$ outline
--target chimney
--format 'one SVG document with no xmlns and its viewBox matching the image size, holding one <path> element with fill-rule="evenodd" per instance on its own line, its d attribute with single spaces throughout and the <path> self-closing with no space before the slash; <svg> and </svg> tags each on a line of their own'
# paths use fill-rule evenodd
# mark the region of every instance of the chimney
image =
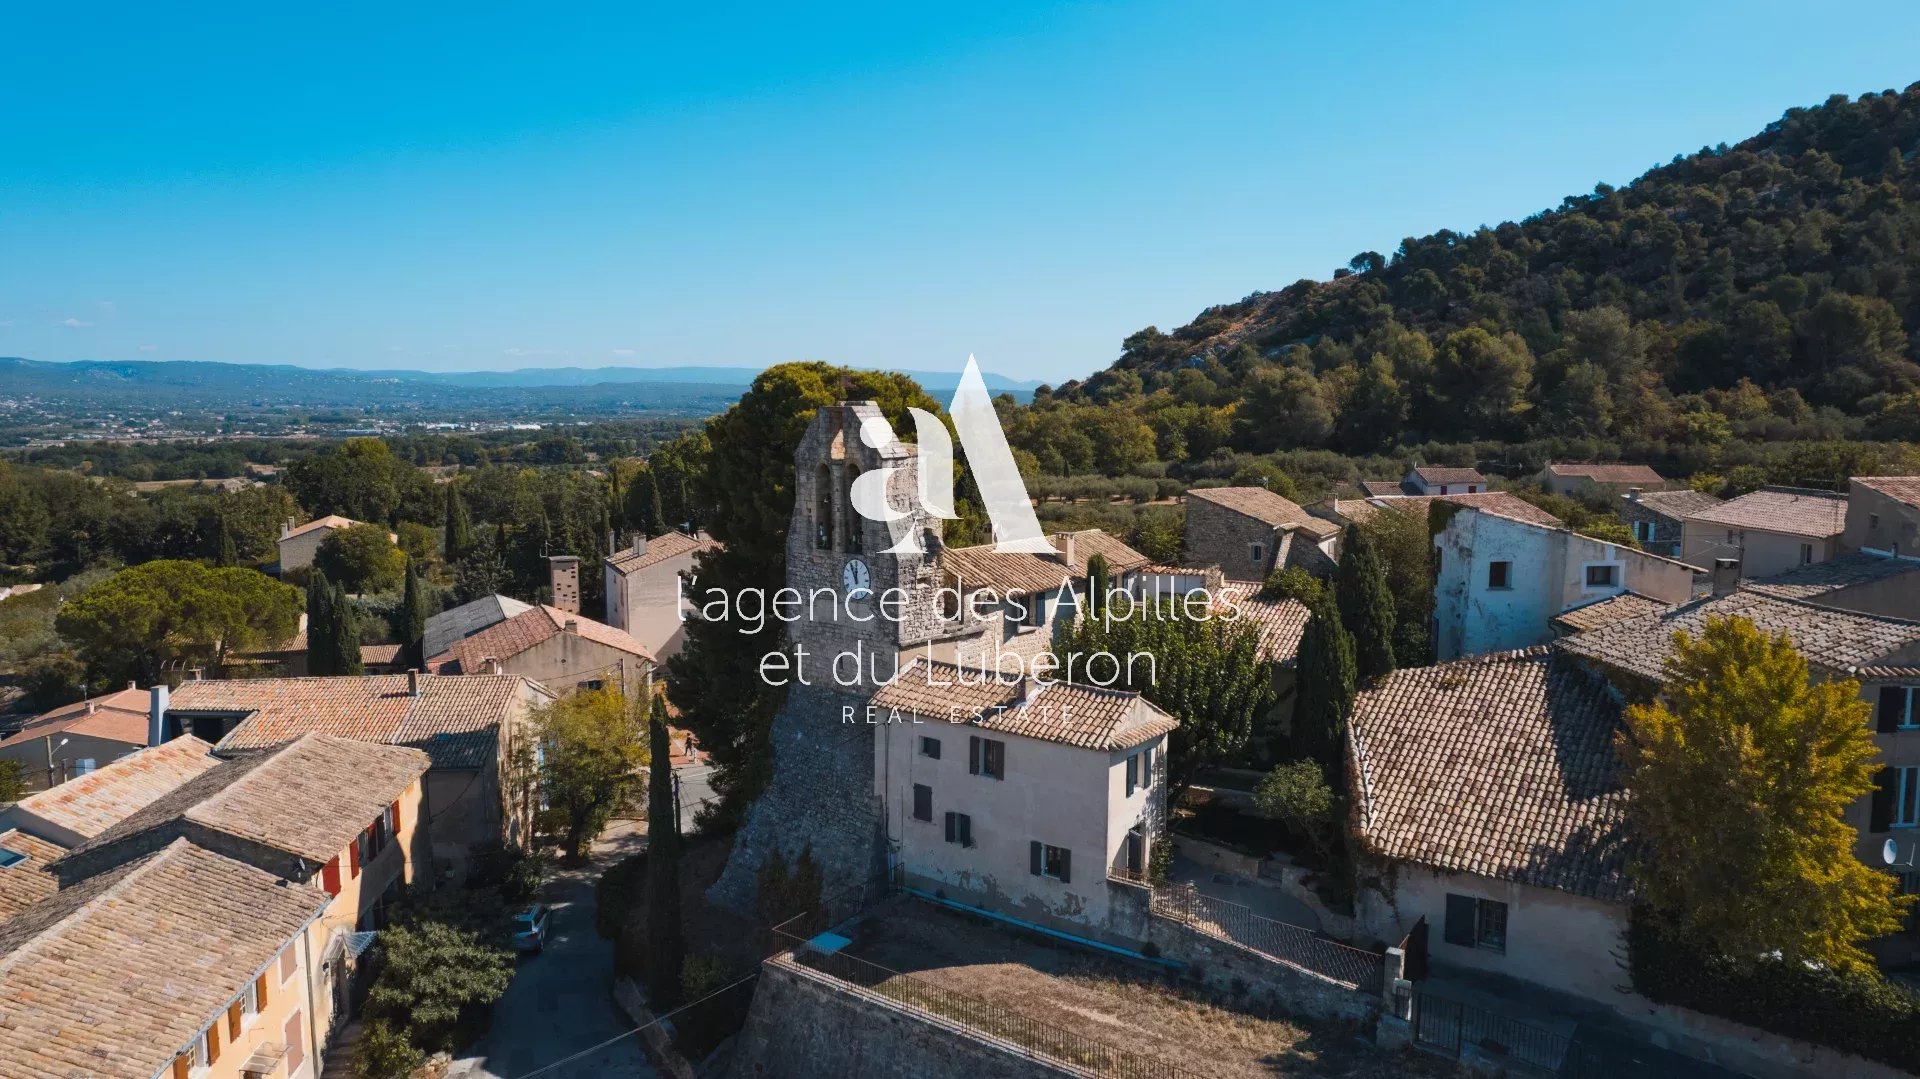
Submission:
<svg viewBox="0 0 1920 1079">
<path fill-rule="evenodd" d="M 420 686 L 419 677 L 421 672 L 417 669 L 408 669 L 407 676 L 408 697 L 416 698 L 420 696 Z"/>
<path fill-rule="evenodd" d="M 293 530 L 295 523 L 295 519 L 290 517 L 284 519 L 281 534 L 282 538 L 286 537 Z"/>
<path fill-rule="evenodd" d="M 577 635 L 579 626 L 578 620 L 572 619 L 567 619 L 562 626 L 565 633 Z"/>
<path fill-rule="evenodd" d="M 1628 501 L 1636 503 L 1640 501 L 1640 496 L 1644 488 L 1637 487 L 1629 487 L 1627 491 L 1627 497 Z"/>
<path fill-rule="evenodd" d="M 553 606 L 569 614 L 578 614 L 580 610 L 579 567 L 580 558 L 572 555 L 549 555 L 550 578 Z"/>
<path fill-rule="evenodd" d="M 1729 558 L 1719 558 L 1714 560 L 1711 574 L 1711 590 L 1714 597 L 1728 596 L 1737 590 L 1740 578 L 1740 560 Z"/>
<path fill-rule="evenodd" d="M 1060 550 L 1062 560 L 1064 564 L 1070 567 L 1075 564 L 1075 533 L 1070 531 L 1062 534 L 1063 544 Z"/>
<path fill-rule="evenodd" d="M 503 673 L 501 664 L 497 657 L 488 656 L 483 659 L 482 665 L 486 673 L 498 675 Z"/>
<path fill-rule="evenodd" d="M 137 681 L 131 680 L 128 683 L 127 688 L 130 692 L 137 689 Z"/>
<path fill-rule="evenodd" d="M 203 677 L 203 669 L 198 667 L 190 669 L 191 681 L 200 681 Z"/>
<path fill-rule="evenodd" d="M 646 534 L 640 531 L 635 531 L 630 534 L 630 545 L 632 552 L 635 556 L 642 556 L 646 553 L 648 541 Z"/>
<path fill-rule="evenodd" d="M 86 714 L 91 715 L 95 714 L 97 709 L 96 701 L 90 700 L 86 702 Z"/>
<path fill-rule="evenodd" d="M 170 692 L 169 687 L 164 684 L 157 684 L 150 689 L 150 700 L 148 742 L 149 746 L 162 744 L 164 740 Z"/>
</svg>

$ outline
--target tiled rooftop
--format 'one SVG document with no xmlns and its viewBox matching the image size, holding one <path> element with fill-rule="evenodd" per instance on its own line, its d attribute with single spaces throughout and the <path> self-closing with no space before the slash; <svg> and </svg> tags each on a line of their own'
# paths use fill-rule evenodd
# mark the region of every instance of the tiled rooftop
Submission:
<svg viewBox="0 0 1920 1079">
<path fill-rule="evenodd" d="M 918 658 L 901 670 L 895 680 L 875 693 L 870 701 L 875 707 L 973 727 L 983 731 L 1012 734 L 1102 751 L 1127 748 L 1172 731 L 1179 723 L 1136 693 L 1067 683 L 1035 685 L 1023 702 L 1020 685 L 999 681 L 992 672 Z"/>
<path fill-rule="evenodd" d="M 1622 830 L 1626 797 L 1612 740 L 1621 726 L 1622 707 L 1601 681 L 1542 648 L 1397 671 L 1380 687 L 1358 693 L 1351 720 L 1351 743 L 1361 795 L 1360 826 L 1367 846 L 1388 858 L 1616 901 L 1628 896 Z"/>
<path fill-rule="evenodd" d="M 1446 484 L 1463 483 L 1484 485 L 1488 479 L 1474 467 L 1419 466 L 1410 470 L 1426 484 Z"/>
<path fill-rule="evenodd" d="M 1554 625 L 1565 632 L 1574 633 L 1590 631 L 1622 620 L 1653 614 L 1669 606 L 1664 602 L 1629 591 L 1565 611 L 1551 619 Z"/>
<path fill-rule="evenodd" d="M 352 519 L 338 515 L 330 515 L 312 520 L 293 528 L 279 539 L 283 540 L 297 537 L 319 529 L 345 529 L 361 523 Z"/>
<path fill-rule="evenodd" d="M 91 838 L 220 763 L 210 752 L 212 747 L 197 738 L 186 737 L 139 750 L 88 773 L 20 800 L 17 805 L 23 811 L 82 836 Z"/>
<path fill-rule="evenodd" d="M 1297 657 L 1298 649 L 1310 612 L 1306 605 L 1294 599 L 1264 599 L 1260 597 L 1261 585 L 1247 583 L 1236 583 L 1223 586 L 1218 593 L 1219 598 L 1229 601 L 1241 610 L 1241 617 L 1248 620 L 1260 631 L 1260 659 L 1285 666 L 1291 665 Z"/>
<path fill-rule="evenodd" d="M 62 733 L 78 734 L 143 746 L 147 743 L 149 694 L 146 690 L 128 688 L 59 707 L 28 720 L 21 730 L 6 741 L 29 740 Z"/>
<path fill-rule="evenodd" d="M 339 853 L 428 769 L 428 756 L 420 750 L 308 733 L 280 750 L 243 753 L 200 776 L 80 846 L 73 853 L 89 852 L 139 834 L 188 822 L 322 864 Z"/>
<path fill-rule="evenodd" d="M 1884 557 L 1856 551 L 1823 562 L 1810 564 L 1771 577 L 1751 579 L 1743 583 L 1746 588 L 1785 598 L 1815 601 L 1824 594 L 1857 585 L 1880 582 L 1920 570 L 1920 561 Z"/>
<path fill-rule="evenodd" d="M 671 531 L 661 536 L 648 539 L 644 553 L 636 553 L 630 546 L 605 558 L 605 563 L 617 573 L 625 575 L 682 555 L 720 548 L 722 544 L 703 533 L 694 537 L 678 531 Z"/>
<path fill-rule="evenodd" d="M 1559 526 L 1563 523 L 1559 518 L 1508 492 L 1495 491 L 1442 495 L 1376 497 L 1365 500 L 1339 500 L 1334 503 L 1334 511 L 1352 521 L 1364 520 L 1378 509 L 1388 508 L 1401 511 L 1426 513 L 1433 503 L 1438 502 L 1478 509 L 1493 514 L 1529 523 L 1550 526 Z"/>
<path fill-rule="evenodd" d="M 1642 492 L 1634 502 L 1664 516 L 1679 520 L 1713 509 L 1721 504 L 1721 500 L 1710 494 L 1688 490 Z"/>
<path fill-rule="evenodd" d="M 1913 507 L 1920 508 L 1920 476 L 1860 476 L 1850 478 L 1850 484 L 1866 488 L 1882 494 Z"/>
<path fill-rule="evenodd" d="M 438 674 L 470 674 L 487 673 L 487 659 L 505 661 L 563 632 L 568 623 L 574 623 L 574 631 L 580 638 L 607 646 L 651 663 L 653 657 L 639 642 L 626 632 L 581 615 L 543 605 L 534 607 L 455 642 L 445 652 L 427 659 L 428 669 Z"/>
<path fill-rule="evenodd" d="M 1825 491 L 1779 487 L 1764 488 L 1689 515 L 1688 520 L 1718 525 L 1733 529 L 1750 529 L 1817 538 L 1832 537 L 1844 531 L 1847 503 L 1845 496 Z"/>
<path fill-rule="evenodd" d="M 1664 483 L 1665 479 L 1649 466 L 1643 464 L 1565 463 L 1549 463 L 1545 470 L 1552 475 L 1568 478 L 1584 478 L 1599 484 L 1630 485 L 1636 484 L 1655 485 Z"/>
<path fill-rule="evenodd" d="M 310 731 L 388 745 L 409 745 L 427 751 L 437 768 L 477 768 L 494 759 L 498 727 L 527 695 L 551 700 L 552 694 L 520 675 L 419 675 L 420 696 L 409 696 L 406 674 L 385 675 L 201 681 L 187 682 L 172 694 L 171 712 L 248 717 L 221 740 L 221 750 L 278 746 Z"/>
<path fill-rule="evenodd" d="M 1088 561 L 1097 553 L 1105 557 L 1116 584 L 1119 575 L 1147 566 L 1149 559 L 1117 538 L 1097 529 L 1050 535 L 1048 540 L 1060 555 L 997 551 L 991 543 L 973 547 L 944 549 L 939 556 L 942 571 L 956 579 L 964 592 L 989 587 L 1005 597 L 1057 591 L 1064 581 L 1078 581 L 1086 577 Z M 1073 536 L 1073 562 L 1064 561 L 1065 536 Z"/>
<path fill-rule="evenodd" d="M 63 853 L 61 846 L 12 828 L 0 832 L 0 849 L 22 855 L 25 859 L 0 868 L 0 923 L 11 918 L 30 905 L 53 894 L 57 888 L 57 879 L 46 870 L 47 865 Z"/>
<path fill-rule="evenodd" d="M 1264 487 L 1228 487 L 1206 488 L 1197 487 L 1187 490 L 1187 498 L 1214 503 L 1277 528 L 1300 528 L 1323 540 L 1338 531 L 1337 526 L 1311 515 L 1301 506 Z"/>
<path fill-rule="evenodd" d="M 1663 682 L 1665 661 L 1671 650 L 1673 633 L 1684 630 L 1697 638 L 1709 618 L 1738 616 L 1748 619 L 1764 632 L 1786 635 L 1810 664 L 1835 673 L 1878 664 L 1890 656 L 1920 644 L 1920 623 L 1820 607 L 1743 588 L 1729 596 L 1697 600 L 1566 637 L 1554 646 L 1571 654 L 1644 679 Z"/>
<path fill-rule="evenodd" d="M 461 639 L 531 609 L 531 605 L 508 596 L 494 594 L 476 599 L 428 617 L 422 643 L 423 655 L 430 658 L 446 651 Z"/>
<path fill-rule="evenodd" d="M 0 924 L 0 1079 L 86 1076 L 146 1078 L 160 1073 L 327 904 L 327 894 L 177 840 L 157 853 L 62 891 Z"/>
</svg>

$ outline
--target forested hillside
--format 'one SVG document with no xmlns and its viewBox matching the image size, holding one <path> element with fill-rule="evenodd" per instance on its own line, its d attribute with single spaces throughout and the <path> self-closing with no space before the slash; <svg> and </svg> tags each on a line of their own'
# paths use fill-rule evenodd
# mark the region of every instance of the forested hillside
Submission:
<svg viewBox="0 0 1920 1079">
<path fill-rule="evenodd" d="M 1641 457 L 1680 471 L 1776 460 L 1765 444 L 1920 438 L 1920 263 L 1920 83 L 1909 88 L 1793 110 L 1752 139 L 1683 156 L 1618 190 L 1605 185 L 1517 223 L 1404 239 L 1390 255 L 1363 251 L 1328 281 L 1306 281 L 1206 311 L 1172 334 L 1150 327 L 1128 337 L 1115 364 L 1082 383 L 1069 383 L 1008 418 L 1038 473 L 1123 475 L 1155 460 L 1195 475 L 1216 472 L 1224 456 L 1326 449 L 1348 455 L 1407 454 L 1424 443 L 1481 443 L 1428 456 L 1487 459 L 1490 444 L 1538 443 L 1528 453 L 1490 453 L 1516 470 L 1544 453 Z M 1795 462 L 1778 468 L 1823 477 L 1876 456 L 1855 446 L 1829 466 Z"/>
</svg>

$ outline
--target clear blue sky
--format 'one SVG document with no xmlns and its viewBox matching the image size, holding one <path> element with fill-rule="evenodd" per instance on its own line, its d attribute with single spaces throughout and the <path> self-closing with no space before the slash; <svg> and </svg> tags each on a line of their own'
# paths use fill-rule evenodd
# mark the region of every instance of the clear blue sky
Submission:
<svg viewBox="0 0 1920 1079">
<path fill-rule="evenodd" d="M 1789 107 L 1920 80 L 1920 4 L 1868 2 L 1825 14 L 1811 4 L 1502 5 L 1210 3 L 975 3 L 948 4 L 584 5 L 240 5 L 190 18 L 168 5 L 15 5 L 6 16 L 7 69 L 0 81 L 0 354 L 46 359 L 197 359 L 441 370 L 571 365 L 767 364 L 803 356 L 871 366 L 955 369 L 973 352 L 989 371 L 1059 381 L 1104 367 L 1133 329 L 1184 324 L 1202 307 L 1329 272 L 1361 249 L 1390 252 L 1403 236 L 1518 218 L 1603 181 L 1620 184 L 1677 153 L 1750 135 Z"/>
</svg>

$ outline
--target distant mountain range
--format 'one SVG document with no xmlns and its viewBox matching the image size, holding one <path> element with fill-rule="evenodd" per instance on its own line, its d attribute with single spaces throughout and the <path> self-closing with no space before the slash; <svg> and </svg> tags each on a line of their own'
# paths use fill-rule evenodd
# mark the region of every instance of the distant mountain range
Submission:
<svg viewBox="0 0 1920 1079">
<path fill-rule="evenodd" d="M 96 361 L 52 362 L 0 357 L 0 399 L 19 397 L 107 408 L 134 405 L 215 410 L 283 407 L 437 411 L 483 406 L 491 409 L 540 406 L 582 411 L 638 408 L 697 413 L 719 411 L 746 390 L 760 370 L 746 367 L 680 367 L 532 368 L 493 372 L 377 371 L 195 361 Z M 955 372 L 906 372 L 937 398 L 952 392 L 960 376 Z M 986 374 L 988 389 L 1028 401 L 1037 383 Z"/>
</svg>

